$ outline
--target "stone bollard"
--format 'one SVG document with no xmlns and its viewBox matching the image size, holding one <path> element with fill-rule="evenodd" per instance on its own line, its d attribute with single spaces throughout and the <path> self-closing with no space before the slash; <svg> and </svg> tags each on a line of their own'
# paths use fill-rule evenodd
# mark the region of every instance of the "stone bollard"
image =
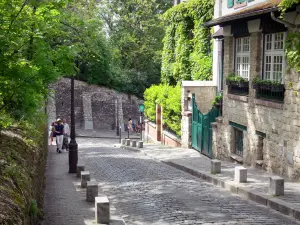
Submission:
<svg viewBox="0 0 300 225">
<path fill-rule="evenodd" d="M 86 197 L 86 201 L 89 202 L 94 202 L 96 197 L 98 197 L 98 183 L 94 181 L 88 181 L 87 184 Z"/>
<path fill-rule="evenodd" d="M 219 160 L 211 160 L 211 174 L 216 174 L 221 173 L 221 161 Z"/>
<path fill-rule="evenodd" d="M 282 178 L 278 176 L 273 176 L 275 177 L 270 177 L 269 180 L 269 194 L 275 196 L 285 195 L 284 194 L 284 178 Z"/>
<path fill-rule="evenodd" d="M 78 178 L 81 177 L 81 171 L 84 171 L 85 167 L 83 166 L 85 165 L 79 164 L 77 166 L 77 176 Z"/>
<path fill-rule="evenodd" d="M 247 169 L 242 166 L 236 166 L 235 169 L 235 182 L 240 183 L 246 183 L 247 181 Z"/>
<path fill-rule="evenodd" d="M 121 139 L 121 144 L 124 145 L 126 144 L 126 139 Z"/>
<path fill-rule="evenodd" d="M 138 146 L 137 145 L 137 144 L 136 140 L 132 140 L 131 142 L 131 146 L 134 147 Z"/>
<path fill-rule="evenodd" d="M 99 224 L 109 224 L 110 220 L 110 214 L 109 201 L 107 197 L 105 196 L 101 196 L 103 197 L 96 197 L 95 200 L 95 211 L 96 223 Z"/>
<path fill-rule="evenodd" d="M 138 143 L 137 147 L 139 148 L 143 148 L 143 141 L 138 141 Z"/>
<path fill-rule="evenodd" d="M 131 140 L 130 139 L 126 139 L 126 146 L 130 146 L 130 142 Z"/>
<path fill-rule="evenodd" d="M 82 171 L 81 174 L 81 188 L 86 188 L 87 186 L 87 182 L 90 181 L 90 172 L 88 171 Z"/>
</svg>

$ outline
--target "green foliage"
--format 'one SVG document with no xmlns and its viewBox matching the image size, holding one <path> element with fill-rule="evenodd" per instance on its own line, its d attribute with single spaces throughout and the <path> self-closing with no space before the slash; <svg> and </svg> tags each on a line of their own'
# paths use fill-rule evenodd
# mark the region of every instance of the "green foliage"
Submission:
<svg viewBox="0 0 300 225">
<path fill-rule="evenodd" d="M 168 10 L 164 15 L 165 20 L 167 24 L 166 34 L 163 40 L 164 46 L 162 56 L 162 62 L 161 81 L 165 83 L 175 84 L 183 80 L 208 80 L 212 79 L 212 46 L 211 48 L 210 30 L 204 27 L 203 23 L 211 19 L 213 14 L 213 10 L 214 2 L 210 0 L 201 1 L 195 0 L 191 0 L 186 3 L 178 5 Z"/>
<path fill-rule="evenodd" d="M 253 80 L 252 83 L 254 84 L 261 85 L 261 84 L 265 85 L 278 86 L 282 86 L 283 84 L 281 82 L 277 81 L 266 80 L 259 78 L 261 77 L 256 76 Z"/>
<path fill-rule="evenodd" d="M 223 95 L 224 94 L 220 93 L 216 95 L 212 103 L 213 106 L 217 106 L 218 105 L 222 102 L 223 98 Z"/>
<path fill-rule="evenodd" d="M 101 0 L 101 5 L 100 12 L 105 24 L 105 28 L 110 40 L 110 45 L 113 53 L 112 64 L 112 69 L 111 86 L 118 90 L 137 95 L 142 98 L 145 88 L 160 82 L 161 64 L 161 51 L 163 47 L 162 42 L 165 33 L 162 15 L 166 10 L 172 6 L 172 1 L 166 0 L 150 0 L 144 1 L 128 0 L 124 1 L 114 0 Z"/>
<path fill-rule="evenodd" d="M 237 82 L 245 82 L 246 81 L 243 77 L 239 76 L 237 76 L 234 74 L 230 74 L 226 77 L 226 81 Z"/>
<path fill-rule="evenodd" d="M 296 71 L 300 72 L 300 32 L 299 25 L 294 28 L 289 28 L 289 31 L 286 39 L 285 48 L 286 55 L 288 64 L 290 68 L 294 68 Z M 281 11 L 282 17 L 286 12 L 287 10 L 295 6 L 300 3 L 300 0 L 283 0 L 279 5 L 279 7 Z"/>
<path fill-rule="evenodd" d="M 176 133 L 179 137 L 181 133 L 181 87 L 179 84 L 175 86 L 171 86 L 166 84 L 161 84 L 159 85 L 153 85 L 149 88 L 145 90 L 144 96 L 145 114 L 150 121 L 155 121 L 156 115 L 156 104 L 160 105 L 163 109 L 163 121 L 167 128 Z"/>
<path fill-rule="evenodd" d="M 48 92 L 48 87 L 52 83 L 60 76 L 65 75 L 69 76 L 77 73 L 78 66 L 83 63 L 89 61 L 93 58 L 100 60 L 99 51 L 95 46 L 101 41 L 102 27 L 102 23 L 97 17 L 97 8 L 94 1 L 46 1 L 0 0 L 0 14 L 3 21 L 0 25 L 0 67 L 1 71 L 0 82 L 0 115 L 9 115 L 14 119 L 18 121 L 27 120 L 31 120 L 42 107 Z"/>
</svg>

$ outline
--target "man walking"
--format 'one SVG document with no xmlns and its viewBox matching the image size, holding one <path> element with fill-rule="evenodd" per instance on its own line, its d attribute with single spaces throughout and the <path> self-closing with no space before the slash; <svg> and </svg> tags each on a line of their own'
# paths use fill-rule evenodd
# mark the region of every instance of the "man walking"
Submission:
<svg viewBox="0 0 300 225">
<path fill-rule="evenodd" d="M 61 153 L 62 149 L 63 140 L 64 128 L 64 124 L 63 126 L 62 121 L 61 119 L 57 119 L 57 126 L 56 124 L 55 129 L 57 144 L 57 152 L 60 153 Z"/>
</svg>

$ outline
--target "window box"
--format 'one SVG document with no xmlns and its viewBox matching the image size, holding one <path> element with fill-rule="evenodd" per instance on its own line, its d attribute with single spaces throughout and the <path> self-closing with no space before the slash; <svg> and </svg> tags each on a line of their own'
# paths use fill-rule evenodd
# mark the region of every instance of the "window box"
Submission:
<svg viewBox="0 0 300 225">
<path fill-rule="evenodd" d="M 254 78 L 252 86 L 254 90 L 255 88 L 256 90 L 256 97 L 270 100 L 278 101 L 282 102 L 284 98 L 284 94 L 285 90 L 284 84 L 282 84 L 276 81 L 264 80 L 258 77 Z"/>
<path fill-rule="evenodd" d="M 247 95 L 248 95 L 249 91 L 249 81 L 226 81 L 226 82 L 228 86 L 228 90 L 230 94 Z"/>
</svg>

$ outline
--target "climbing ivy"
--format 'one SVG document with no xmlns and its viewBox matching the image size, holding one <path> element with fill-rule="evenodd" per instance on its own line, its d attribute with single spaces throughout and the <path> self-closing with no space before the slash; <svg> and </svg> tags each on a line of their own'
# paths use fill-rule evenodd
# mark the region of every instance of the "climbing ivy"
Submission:
<svg viewBox="0 0 300 225">
<path fill-rule="evenodd" d="M 175 84 L 183 80 L 210 80 L 212 77 L 212 46 L 210 30 L 202 25 L 203 23 L 210 20 L 213 15 L 213 11 L 214 1 L 210 0 L 191 0 L 186 3 L 180 4 L 168 10 L 164 15 L 167 26 L 166 30 L 166 34 L 163 40 L 164 46 L 162 57 L 162 65 L 161 80 L 165 83 Z"/>
<path fill-rule="evenodd" d="M 294 28 L 289 29 L 289 30 L 286 41 L 285 48 L 287 60 L 290 67 L 295 69 L 296 71 L 300 72 L 300 32 L 299 25 Z M 292 7 L 300 3 L 300 0 L 284 0 L 279 4 L 282 15 L 284 15 L 287 10 Z"/>
</svg>

